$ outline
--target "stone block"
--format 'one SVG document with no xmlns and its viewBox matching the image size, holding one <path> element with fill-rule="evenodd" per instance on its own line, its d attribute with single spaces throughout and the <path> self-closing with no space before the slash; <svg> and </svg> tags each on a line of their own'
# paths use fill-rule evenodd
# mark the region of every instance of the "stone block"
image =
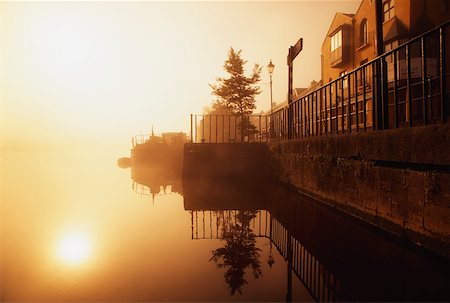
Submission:
<svg viewBox="0 0 450 303">
<path fill-rule="evenodd" d="M 391 212 L 392 210 L 391 216 L 397 219 L 401 220 L 406 223 L 408 220 L 408 210 L 409 206 L 407 202 L 407 188 L 405 185 L 395 184 L 391 184 L 391 190 L 390 194 L 391 198 Z"/>
<path fill-rule="evenodd" d="M 377 194 L 377 211 L 380 216 L 388 218 L 391 217 L 391 200 L 392 202 L 391 193 L 391 184 L 388 180 L 389 176 L 388 177 L 389 171 L 384 168 L 377 167 L 376 172 L 377 178 L 374 186 L 374 190 L 376 190 Z"/>
<path fill-rule="evenodd" d="M 432 232 L 432 233 L 437 234 L 444 237 L 450 237 L 450 207 L 443 206 L 430 204 L 425 204 L 424 211 L 424 221 L 425 229 Z"/>
<path fill-rule="evenodd" d="M 424 188 L 426 197 L 426 202 L 429 203 L 446 207 L 450 207 L 450 174 L 441 173 L 433 172 L 426 173 Z"/>
<path fill-rule="evenodd" d="M 357 190 L 358 196 L 358 204 L 362 205 L 369 210 L 371 210 L 375 212 L 377 211 L 377 192 L 378 191 L 374 190 L 374 185 L 372 180 L 365 179 L 367 180 L 359 180 L 358 183 L 357 187 L 358 191 Z"/>
</svg>

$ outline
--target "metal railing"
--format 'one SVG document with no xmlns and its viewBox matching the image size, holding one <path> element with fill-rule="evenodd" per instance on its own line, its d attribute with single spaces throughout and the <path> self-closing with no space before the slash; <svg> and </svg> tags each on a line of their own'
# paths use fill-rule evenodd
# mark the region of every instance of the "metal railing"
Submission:
<svg viewBox="0 0 450 303">
<path fill-rule="evenodd" d="M 371 130 L 378 130 L 441 123 L 448 122 L 450 103 L 450 38 L 448 29 L 450 22 L 447 23 L 411 40 L 363 65 L 301 98 L 293 102 L 286 107 L 275 112 L 272 117 L 274 129 L 272 139 L 296 139 L 305 137 L 330 135 Z"/>
<path fill-rule="evenodd" d="M 142 144 L 148 141 L 152 136 L 151 134 L 140 134 L 138 135 L 134 135 L 136 136 L 132 137 L 132 145 L 133 147 L 139 144 Z"/>
<path fill-rule="evenodd" d="M 191 114 L 190 123 L 190 137 L 192 143 L 224 143 L 247 142 L 266 142 L 269 138 L 269 125 L 270 117 L 266 115 L 195 115 Z"/>
<path fill-rule="evenodd" d="M 345 75 L 326 84 L 269 115 L 252 115 L 248 116 L 228 115 L 191 115 L 191 143 L 207 142 L 212 143 L 235 142 L 262 142 L 270 140 L 285 140 L 316 136 L 324 136 L 347 133 L 409 127 L 448 122 L 450 114 L 450 39 L 449 21 L 440 26 L 427 32 L 372 60 L 349 72 Z"/>
</svg>

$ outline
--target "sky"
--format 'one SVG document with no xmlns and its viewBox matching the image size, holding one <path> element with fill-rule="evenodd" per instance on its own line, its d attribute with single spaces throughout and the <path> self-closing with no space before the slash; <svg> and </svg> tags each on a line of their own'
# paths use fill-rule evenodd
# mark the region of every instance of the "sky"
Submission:
<svg viewBox="0 0 450 303">
<path fill-rule="evenodd" d="M 201 1 L 197 2 L 149 1 L 71 1 L 0 1 L 0 39 L 1 149 L 74 148 L 89 146 L 105 146 L 130 147 L 133 135 L 150 133 L 153 126 L 154 132 L 179 131 L 189 133 L 190 114 L 200 114 L 214 101 L 209 84 L 213 84 L 219 76 L 228 76 L 222 68 L 230 47 L 242 51 L 242 59 L 247 60 L 246 73 L 250 74 L 255 62 L 263 67 L 259 85 L 262 92 L 256 99 L 256 113 L 270 109 L 270 90 L 267 66 L 270 60 L 275 64 L 273 76 L 273 101 L 279 103 L 286 99 L 288 82 L 287 56 L 289 47 L 303 37 L 303 50 L 294 61 L 294 87 L 307 87 L 312 80 L 320 80 L 320 53 L 322 43 L 336 12 L 355 13 L 361 1 L 248 1 Z"/>
</svg>

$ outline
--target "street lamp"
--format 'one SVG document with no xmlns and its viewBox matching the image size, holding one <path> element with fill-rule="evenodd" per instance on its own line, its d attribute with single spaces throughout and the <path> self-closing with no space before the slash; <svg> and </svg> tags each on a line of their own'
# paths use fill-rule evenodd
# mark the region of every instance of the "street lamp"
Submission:
<svg viewBox="0 0 450 303">
<path fill-rule="evenodd" d="M 268 72 L 270 77 L 270 94 L 271 116 L 273 113 L 273 108 L 272 91 L 272 76 L 274 69 L 275 65 L 273 64 L 271 60 L 267 67 Z"/>
<path fill-rule="evenodd" d="M 273 112 L 273 103 L 272 84 L 272 76 L 274 69 L 275 65 L 273 64 L 271 60 L 267 67 L 268 72 L 270 77 L 270 108 L 271 112 L 269 122 L 270 120 L 270 124 L 269 129 L 270 130 L 269 137 L 272 138 L 273 130 L 273 122 L 272 118 Z"/>
</svg>

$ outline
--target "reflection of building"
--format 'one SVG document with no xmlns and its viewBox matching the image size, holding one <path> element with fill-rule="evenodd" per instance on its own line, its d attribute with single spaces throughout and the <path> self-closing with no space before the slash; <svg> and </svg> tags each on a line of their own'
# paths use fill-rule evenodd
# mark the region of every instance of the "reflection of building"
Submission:
<svg viewBox="0 0 450 303">
<path fill-rule="evenodd" d="M 133 190 L 137 193 L 143 195 L 155 196 L 156 195 L 170 193 L 177 193 L 182 194 L 181 175 L 181 169 L 175 167 L 156 165 L 135 165 L 137 164 L 131 166 L 131 177 L 133 181 Z"/>
<path fill-rule="evenodd" d="M 355 14 L 349 14 L 337 13 L 330 26 L 322 46 L 322 80 L 325 84 L 341 76 L 363 64 L 377 57 L 376 32 L 375 0 L 363 0 Z M 383 0 L 383 36 L 384 50 L 388 51 L 417 36 L 445 22 L 450 20 L 449 0 L 438 1 L 420 0 Z M 413 67 L 414 71 L 414 62 L 412 62 Z"/>
</svg>

